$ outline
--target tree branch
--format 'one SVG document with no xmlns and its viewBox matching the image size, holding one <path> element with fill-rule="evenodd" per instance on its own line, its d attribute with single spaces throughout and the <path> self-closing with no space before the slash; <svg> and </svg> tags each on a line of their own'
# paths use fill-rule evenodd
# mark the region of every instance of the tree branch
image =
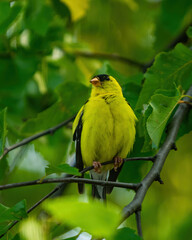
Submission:
<svg viewBox="0 0 192 240">
<path fill-rule="evenodd" d="M 143 237 L 142 233 L 141 218 L 141 208 L 140 208 L 135 212 L 136 218 L 137 227 L 138 235 L 142 238 Z"/>
<path fill-rule="evenodd" d="M 96 185 L 105 186 L 110 186 L 124 188 L 128 188 L 136 191 L 140 186 L 140 184 L 138 183 L 128 183 L 108 181 L 95 180 L 91 179 L 81 178 L 67 177 L 63 177 L 65 178 L 52 178 L 40 180 L 41 179 L 30 181 L 17 183 L 13 183 L 4 185 L 0 185 L 0 190 L 2 190 L 20 187 L 35 185 L 38 185 L 52 183 L 62 183 L 60 182 L 69 183 L 84 183 Z"/>
<path fill-rule="evenodd" d="M 27 186 L 44 184 L 53 183 L 61 183 L 59 182 L 66 183 L 84 183 L 96 185 L 107 186 L 111 186 L 123 188 L 128 188 L 132 189 L 136 191 L 139 187 L 140 185 L 138 182 L 137 184 L 131 183 L 116 182 L 110 181 L 111 182 L 96 180 L 90 179 L 78 178 L 78 176 L 74 175 L 71 177 L 54 178 L 42 179 L 44 180 L 39 179 L 31 181 L 17 183 L 13 183 L 4 185 L 0 185 L 0 190 L 4 190 L 14 188 Z M 157 157 L 155 156 L 153 157 L 138 157 L 128 158 L 122 159 L 125 161 L 123 162 L 132 161 L 136 161 L 140 160 L 147 161 L 155 161 L 153 160 Z M 84 173 L 93 169 L 94 168 L 93 166 L 90 166 L 85 168 L 79 173 L 85 174 Z M 114 160 L 110 160 L 112 161 L 108 161 L 101 163 L 102 166 L 115 163 L 114 162 Z M 56 190 L 55 188 L 53 193 L 55 193 Z M 57 189 L 58 191 L 60 187 L 58 187 Z"/>
<path fill-rule="evenodd" d="M 167 136 L 165 141 L 159 150 L 153 165 L 151 169 L 144 179 L 141 181 L 141 185 L 137 191 L 134 198 L 131 202 L 131 203 L 124 207 L 122 214 L 123 214 L 122 221 L 126 219 L 132 214 L 137 211 L 137 209 L 141 206 L 145 196 L 149 188 L 154 181 L 159 177 L 165 161 L 172 147 L 175 143 L 179 128 L 184 118 L 188 111 L 189 111 L 190 107 L 188 104 L 182 103 L 181 103 L 178 108 L 173 117 L 168 130 Z M 192 86 L 191 86 L 187 93 L 187 95 L 192 96 Z M 192 102 L 190 98 L 187 97 L 183 100 L 186 101 Z"/>
<path fill-rule="evenodd" d="M 39 133 L 24 139 L 20 142 L 13 145 L 9 147 L 5 148 L 3 153 L 0 157 L 0 160 L 11 151 L 30 142 L 36 139 L 46 135 L 48 134 L 52 134 L 57 130 L 66 125 L 73 120 L 74 120 L 75 116 L 72 117 L 65 121 L 53 127 Z"/>
</svg>

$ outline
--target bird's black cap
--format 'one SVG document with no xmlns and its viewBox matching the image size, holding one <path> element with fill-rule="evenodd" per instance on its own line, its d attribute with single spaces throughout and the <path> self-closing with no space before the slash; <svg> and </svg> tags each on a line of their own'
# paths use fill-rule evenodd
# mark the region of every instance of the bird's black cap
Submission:
<svg viewBox="0 0 192 240">
<path fill-rule="evenodd" d="M 102 82 L 106 80 L 110 80 L 109 75 L 105 74 L 101 74 L 94 76 L 94 78 L 100 78 L 98 79 Z"/>
</svg>

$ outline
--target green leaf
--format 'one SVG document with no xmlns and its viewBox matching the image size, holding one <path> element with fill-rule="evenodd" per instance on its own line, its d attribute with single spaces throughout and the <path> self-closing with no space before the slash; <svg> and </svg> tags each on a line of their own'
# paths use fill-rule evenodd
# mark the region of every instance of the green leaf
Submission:
<svg viewBox="0 0 192 240">
<path fill-rule="evenodd" d="M 10 239 L 12 240 L 23 240 L 20 236 L 20 234 L 16 234 L 13 238 Z"/>
<path fill-rule="evenodd" d="M 178 93 L 176 96 L 172 97 L 170 97 L 160 94 L 153 95 L 150 102 L 150 106 L 151 106 L 153 110 L 151 114 L 147 120 L 146 127 L 147 125 L 147 130 L 151 139 L 152 139 L 153 143 L 158 147 L 164 130 L 168 121 L 168 120 L 176 106 L 177 106 L 179 100 L 181 96 L 178 91 Z"/>
<path fill-rule="evenodd" d="M 192 38 L 192 26 L 191 26 L 187 29 L 187 33 L 186 31 L 188 37 L 191 38 Z"/>
<path fill-rule="evenodd" d="M 3 19 L 5 20 L 1 22 L 3 23 L 0 23 L 0 34 L 5 33 L 8 29 L 8 28 L 16 18 L 22 9 L 21 3 L 17 2 L 16 2 L 11 8 L 9 3 L 8 2 L 9 6 L 9 10 L 8 11 L 7 4 L 6 5 L 4 1 L 4 5 L 3 9 L 5 10 L 5 14 L 7 11 L 7 15 L 8 14 L 6 18 L 5 19 L 4 14 L 2 11 L 1 14 L 3 15 L 2 19 Z"/>
<path fill-rule="evenodd" d="M 127 101 L 133 109 L 135 108 L 137 101 L 137 99 L 142 88 L 141 87 L 141 86 L 131 82 L 126 84 L 125 84 L 122 86 L 123 94 Z"/>
<path fill-rule="evenodd" d="M 179 43 L 173 50 L 167 53 L 162 53 L 158 54 L 152 67 L 148 69 L 145 75 L 145 82 L 142 90 L 138 100 L 136 108 L 138 109 L 142 109 L 143 104 L 147 104 L 157 89 L 166 90 L 175 90 L 175 85 L 177 86 L 181 85 L 184 90 L 187 90 L 191 84 L 192 72 L 191 70 L 192 66 L 192 51 L 183 45 Z"/>
<path fill-rule="evenodd" d="M 37 115 L 37 118 L 34 118 L 29 120 L 23 125 L 22 130 L 22 134 L 29 135 L 54 126 L 71 117 L 76 113 L 78 112 L 78 111 L 88 98 L 89 94 L 89 88 L 77 82 L 68 82 L 61 85 L 57 88 L 57 93 L 59 96 L 60 100 L 42 112 Z"/>
<path fill-rule="evenodd" d="M 115 235 L 113 239 L 114 240 L 141 240 L 141 237 L 140 237 L 136 234 L 134 230 L 127 227 L 125 228 L 121 228 L 117 230 Z"/>
<path fill-rule="evenodd" d="M 0 154 L 1 156 L 4 151 L 5 141 L 5 140 L 7 132 L 6 117 L 7 108 L 6 108 L 0 112 Z"/>
<path fill-rule="evenodd" d="M 188 111 L 190 112 L 187 114 L 182 122 L 181 127 L 180 125 L 179 131 L 177 135 L 177 139 L 178 139 L 184 135 L 188 133 L 192 130 L 192 111 Z"/>
<path fill-rule="evenodd" d="M 19 219 L 27 217 L 26 208 L 26 202 L 27 201 L 23 200 L 19 202 L 11 208 L 9 208 L 1 204 L 0 205 L 0 221 L 1 223 L 5 221 L 17 220 L 21 220 Z"/>
<path fill-rule="evenodd" d="M 9 168 L 9 166 L 5 155 L 0 161 L 0 182 L 2 182 L 3 181 L 5 176 L 6 176 L 7 172 L 7 171 Z"/>
<path fill-rule="evenodd" d="M 66 5 L 59 0 L 51 0 L 56 12 L 64 19 L 66 20 L 67 19 L 71 19 L 71 13 L 68 7 L 66 6 L 68 5 Z"/>
<path fill-rule="evenodd" d="M 27 217 L 26 206 L 26 202 L 27 201 L 23 200 L 19 202 L 11 208 L 9 208 L 5 206 L 2 204 L 0 204 L 0 234 L 4 233 L 8 228 L 10 226 L 10 222 L 14 221 L 15 220 L 20 220 Z"/>
<path fill-rule="evenodd" d="M 79 171 L 77 168 L 73 167 L 72 167 L 68 164 L 61 164 L 61 165 L 54 167 L 56 166 L 53 166 L 49 165 L 46 169 L 46 175 L 49 175 L 53 173 L 65 173 L 78 176 L 81 176 L 81 172 L 80 174 Z"/>
<path fill-rule="evenodd" d="M 145 152 L 152 151 L 152 141 L 148 133 L 146 126 L 146 122 L 148 118 L 152 112 L 152 109 L 150 105 L 148 104 L 145 105 L 145 111 L 144 109 L 143 116 L 139 119 L 138 123 L 139 121 L 139 130 L 141 135 L 144 136 L 144 142 L 141 152 Z"/>
<path fill-rule="evenodd" d="M 2 0 L 0 3 L 0 13 L 1 11 L 0 18 L 0 24 L 5 20 L 7 19 L 9 15 L 11 10 L 10 7 L 10 3 L 8 1 L 4 1 Z"/>
<path fill-rule="evenodd" d="M 155 48 L 160 49 L 163 47 L 167 44 L 167 46 L 173 37 L 175 37 L 177 33 L 178 34 L 182 27 L 184 19 L 186 15 L 191 9 L 192 5 L 192 1 L 186 0 L 178 0 L 173 3 L 173 1 L 171 0 L 166 0 L 162 1 L 162 6 L 159 18 L 157 19 L 156 34 Z"/>
<path fill-rule="evenodd" d="M 74 227 L 79 226 L 84 231 L 86 231 L 96 237 L 107 237 L 111 236 L 114 232 L 119 223 L 121 216 L 119 208 L 115 205 L 108 203 L 107 206 L 102 203 L 98 201 L 82 202 L 78 201 L 75 197 L 66 197 L 64 198 L 56 199 L 45 202 L 44 205 L 45 210 L 49 212 L 54 218 L 69 226 Z"/>
<path fill-rule="evenodd" d="M 31 7 L 32 1 L 30 5 L 29 5 L 27 13 L 25 17 L 26 17 L 26 22 L 29 28 L 33 30 L 36 33 L 41 36 L 45 36 L 48 30 L 51 23 L 51 21 L 53 14 L 53 9 L 46 5 L 42 5 L 41 3 L 37 3 L 33 8 Z"/>
</svg>

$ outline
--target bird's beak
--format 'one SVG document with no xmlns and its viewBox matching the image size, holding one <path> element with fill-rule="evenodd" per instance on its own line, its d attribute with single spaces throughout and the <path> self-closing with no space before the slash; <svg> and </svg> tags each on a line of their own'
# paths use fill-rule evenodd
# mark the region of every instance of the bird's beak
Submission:
<svg viewBox="0 0 192 240">
<path fill-rule="evenodd" d="M 102 86 L 101 85 L 101 83 L 99 79 L 95 77 L 96 78 L 91 79 L 90 82 L 90 83 L 96 87 Z"/>
</svg>

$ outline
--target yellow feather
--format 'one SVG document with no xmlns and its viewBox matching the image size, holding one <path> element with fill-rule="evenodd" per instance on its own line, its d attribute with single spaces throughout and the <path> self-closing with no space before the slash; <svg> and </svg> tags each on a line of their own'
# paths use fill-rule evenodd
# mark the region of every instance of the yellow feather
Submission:
<svg viewBox="0 0 192 240">
<path fill-rule="evenodd" d="M 92 91 L 91 96 L 88 101 L 80 110 L 74 122 L 73 127 L 73 134 L 79 121 L 82 110 L 83 112 L 82 122 L 83 126 L 81 136 L 81 150 L 83 162 L 85 166 L 91 166 L 93 163 L 93 161 L 105 162 L 111 160 L 115 157 L 118 156 L 122 158 L 125 158 L 132 148 L 134 143 L 135 137 L 135 127 L 136 117 L 133 111 L 124 98 L 122 92 L 121 88 L 117 81 L 112 77 L 110 75 L 110 81 L 103 82 L 101 87 L 93 87 Z M 102 170 L 104 171 L 112 169 L 114 165 L 106 165 Z"/>
</svg>

